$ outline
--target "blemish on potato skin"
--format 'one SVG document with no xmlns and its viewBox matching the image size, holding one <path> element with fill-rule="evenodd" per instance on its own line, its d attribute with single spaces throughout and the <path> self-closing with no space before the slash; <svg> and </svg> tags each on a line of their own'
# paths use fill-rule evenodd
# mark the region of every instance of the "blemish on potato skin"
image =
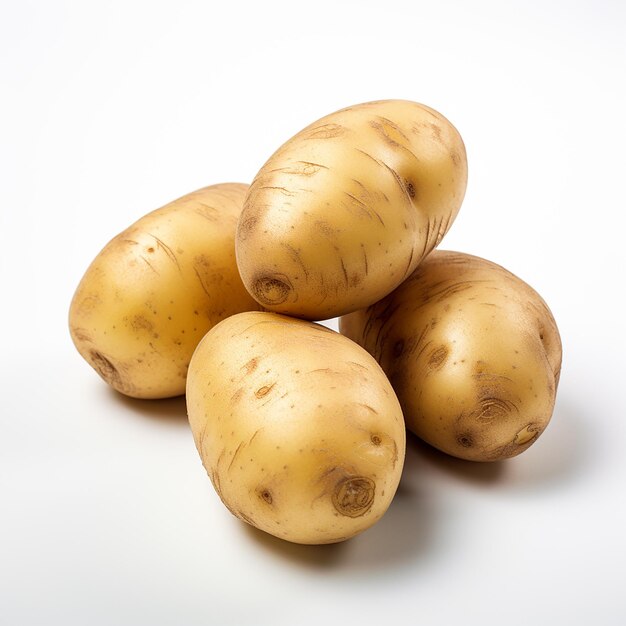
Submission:
<svg viewBox="0 0 626 626">
<path fill-rule="evenodd" d="M 502 460 L 516 456 L 530 447 L 533 443 L 540 435 L 543 429 L 540 424 L 531 422 L 515 434 L 515 436 L 506 444 L 498 447 L 489 452 L 487 460 L 492 461 Z"/>
<path fill-rule="evenodd" d="M 428 361 L 428 367 L 433 370 L 437 370 L 441 369 L 444 365 L 447 359 L 449 354 L 449 349 L 445 346 L 441 345 L 435 349 L 431 352 Z"/>
<path fill-rule="evenodd" d="M 243 241 L 249 237 L 256 229 L 258 224 L 259 219 L 256 215 L 242 220 L 238 225 L 237 238 Z"/>
<path fill-rule="evenodd" d="M 518 445 L 523 445 L 528 443 L 538 436 L 539 432 L 539 427 L 535 424 L 529 422 L 524 428 L 517 432 L 514 439 L 514 443 Z"/>
<path fill-rule="evenodd" d="M 72 328 L 72 334 L 76 340 L 81 341 L 89 342 L 92 340 L 91 336 L 85 329 L 79 328 Z"/>
<path fill-rule="evenodd" d="M 270 385 L 266 385 L 260 388 L 255 391 L 255 396 L 260 399 L 261 398 L 265 397 L 272 389 L 275 385 L 277 383 L 273 383 Z"/>
<path fill-rule="evenodd" d="M 252 291 L 254 296 L 261 304 L 270 306 L 281 304 L 287 300 L 293 289 L 287 278 L 283 276 L 261 275 L 254 279 L 252 285 Z"/>
<path fill-rule="evenodd" d="M 131 319 L 130 324 L 131 328 L 135 331 L 142 331 L 140 330 L 153 331 L 153 324 L 147 319 L 142 315 L 136 315 Z"/>
<path fill-rule="evenodd" d="M 341 515 L 354 518 L 364 515 L 371 507 L 374 501 L 375 495 L 375 482 L 368 477 L 358 476 L 354 477 L 345 478 L 337 483 L 332 495 L 332 501 L 335 508 Z"/>
<path fill-rule="evenodd" d="M 377 410 L 372 407 L 371 405 L 364 403 L 359 403 L 359 406 L 361 406 L 368 410 L 370 412 L 376 415 L 378 415 L 379 414 Z"/>
<path fill-rule="evenodd" d="M 499 397 L 487 395 L 490 391 L 488 389 L 486 394 L 478 399 L 478 407 L 475 413 L 475 418 L 479 421 L 486 422 L 490 422 L 497 418 L 502 418 L 513 412 L 519 412 L 518 408 L 513 402 L 505 400 Z"/>
<path fill-rule="evenodd" d="M 244 387 L 241 387 L 234 392 L 230 400 L 231 404 L 236 404 L 240 400 L 242 396 L 244 391 Z"/>
<path fill-rule="evenodd" d="M 247 362 L 246 362 L 242 368 L 243 369 L 245 370 L 245 375 L 249 375 L 250 374 L 257 368 L 258 364 L 259 357 L 254 357 Z"/>
<path fill-rule="evenodd" d="M 273 497 L 269 489 L 265 488 L 260 488 L 257 492 L 260 498 L 265 502 L 270 505 L 274 504 L 273 503 Z"/>
<path fill-rule="evenodd" d="M 465 433 L 458 436 L 457 439 L 458 444 L 464 447 L 465 448 L 469 448 L 473 446 L 474 445 L 474 441 L 470 433 Z"/>
<path fill-rule="evenodd" d="M 103 379 L 106 382 L 122 393 L 131 393 L 133 388 L 123 379 L 120 373 L 110 360 L 101 353 L 96 350 L 89 351 L 90 363 L 95 370 Z"/>
</svg>

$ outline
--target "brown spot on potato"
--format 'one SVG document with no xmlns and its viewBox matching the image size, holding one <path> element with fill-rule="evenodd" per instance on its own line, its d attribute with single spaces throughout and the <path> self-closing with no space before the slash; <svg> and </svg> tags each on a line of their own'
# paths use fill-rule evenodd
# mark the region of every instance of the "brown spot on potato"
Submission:
<svg viewBox="0 0 626 626">
<path fill-rule="evenodd" d="M 79 341 L 84 341 L 88 342 L 91 341 L 91 336 L 85 329 L 79 328 L 72 328 L 72 334 L 75 339 Z"/>
<path fill-rule="evenodd" d="M 232 395 L 230 400 L 232 405 L 236 404 L 241 398 L 243 394 L 245 388 L 241 387 L 235 391 Z"/>
<path fill-rule="evenodd" d="M 248 375 L 252 373 L 257 367 L 258 363 L 258 358 L 260 357 L 254 357 L 248 361 L 248 362 L 241 368 L 245 370 L 245 375 Z"/>
<path fill-rule="evenodd" d="M 466 448 L 472 447 L 475 444 L 471 435 L 467 433 L 463 434 L 458 436 L 457 438 L 457 442 L 462 446 Z"/>
<path fill-rule="evenodd" d="M 255 392 L 255 396 L 258 398 L 262 398 L 266 396 L 272 389 L 275 385 L 275 383 L 270 384 L 272 385 L 266 385 L 260 388 Z"/>
<path fill-rule="evenodd" d="M 131 327 L 134 331 L 142 331 L 140 330 L 152 331 L 154 325 L 149 320 L 142 315 L 135 315 L 132 319 L 130 323 Z"/>
<path fill-rule="evenodd" d="M 273 498 L 271 493 L 267 488 L 263 488 L 259 490 L 259 497 L 265 502 L 271 505 L 273 502 Z"/>
<path fill-rule="evenodd" d="M 125 385 L 119 372 L 112 362 L 102 354 L 95 350 L 93 350 L 89 353 L 91 365 L 103 379 L 103 380 L 117 389 L 123 389 Z"/>
<path fill-rule="evenodd" d="M 446 361 L 448 357 L 449 351 L 447 347 L 442 345 L 437 348 L 431 352 L 429 357 L 428 364 L 429 368 L 436 370 L 441 369 Z"/>
<path fill-rule="evenodd" d="M 461 163 L 462 160 L 460 156 L 457 152 L 452 151 L 451 153 L 450 151 L 450 157 L 454 165 L 458 167 Z"/>
<path fill-rule="evenodd" d="M 442 131 L 440 126 L 436 124 L 432 123 L 427 124 L 430 126 L 432 132 L 431 133 L 432 138 L 439 143 L 443 143 L 442 136 Z"/>
<path fill-rule="evenodd" d="M 406 189 L 408 194 L 412 199 L 415 198 L 416 194 L 415 188 L 412 182 L 408 181 L 405 181 L 405 183 Z"/>
<path fill-rule="evenodd" d="M 253 295 L 261 304 L 268 305 L 276 305 L 285 302 L 289 297 L 292 287 L 286 277 L 280 277 L 268 275 L 263 275 L 254 280 L 252 286 Z"/>
<path fill-rule="evenodd" d="M 374 481 L 366 477 L 352 477 L 343 479 L 336 484 L 332 497 L 332 501 L 335 508 L 341 515 L 354 518 L 365 514 L 371 507 L 373 503 L 375 495 L 375 485 Z"/>
<path fill-rule="evenodd" d="M 238 226 L 237 235 L 238 239 L 244 240 L 255 230 L 258 223 L 258 216 L 253 216 L 248 218 L 241 221 Z"/>
<path fill-rule="evenodd" d="M 377 446 L 381 445 L 382 441 L 381 437 L 379 435 L 373 434 L 370 438 L 372 444 L 376 446 Z"/>
</svg>

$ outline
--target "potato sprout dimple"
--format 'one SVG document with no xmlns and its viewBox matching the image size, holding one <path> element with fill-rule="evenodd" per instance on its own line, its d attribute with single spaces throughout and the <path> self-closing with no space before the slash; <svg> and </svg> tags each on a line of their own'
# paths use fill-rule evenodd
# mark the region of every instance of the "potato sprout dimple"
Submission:
<svg viewBox="0 0 626 626">
<path fill-rule="evenodd" d="M 352 477 L 343 480 L 337 485 L 333 494 L 333 503 L 337 511 L 342 515 L 350 517 L 357 517 L 365 514 L 370 508 L 374 502 L 375 490 L 375 485 L 374 481 L 366 477 Z"/>
<path fill-rule="evenodd" d="M 267 276 L 262 276 L 255 280 L 252 291 L 254 296 L 263 304 L 268 305 L 275 305 L 284 302 L 288 297 L 291 287 L 286 281 L 275 277 Z"/>
<path fill-rule="evenodd" d="M 267 489 L 262 489 L 260 493 L 260 496 L 266 503 L 271 504 L 273 503 L 273 499 L 271 494 L 269 490 Z"/>
</svg>

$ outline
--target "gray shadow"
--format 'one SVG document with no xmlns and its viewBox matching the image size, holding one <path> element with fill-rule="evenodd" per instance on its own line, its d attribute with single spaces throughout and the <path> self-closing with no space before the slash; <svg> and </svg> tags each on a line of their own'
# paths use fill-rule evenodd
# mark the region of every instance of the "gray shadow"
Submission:
<svg viewBox="0 0 626 626">
<path fill-rule="evenodd" d="M 411 446 L 419 456 L 420 460 L 427 465 L 461 480 L 478 485 L 488 485 L 500 482 L 506 477 L 506 461 L 479 462 L 460 459 L 447 454 L 431 446 L 413 434 L 407 433 L 407 447 Z"/>
<path fill-rule="evenodd" d="M 183 395 L 171 398 L 159 399 L 155 400 L 131 398 L 120 393 L 111 388 L 107 388 L 109 398 L 115 403 L 143 417 L 149 418 L 161 423 L 171 425 L 177 425 L 188 427 L 187 414 L 185 396 Z"/>
<path fill-rule="evenodd" d="M 259 547 L 275 556 L 306 568 L 315 569 L 322 569 L 331 568 L 344 559 L 348 542 L 320 545 L 307 545 L 294 543 L 280 539 L 241 521 L 243 527 Z"/>
<path fill-rule="evenodd" d="M 427 503 L 420 493 L 419 482 L 422 473 L 418 471 L 419 460 L 414 449 L 407 447 L 405 464 L 399 487 L 389 508 L 382 518 L 368 530 L 344 542 L 320 546 L 294 544 L 274 537 L 245 524 L 249 533 L 261 548 L 279 558 L 313 571 L 336 572 L 354 571 L 358 575 L 367 575 L 390 569 L 396 570 L 403 566 L 414 566 L 416 560 L 425 559 L 427 553 L 431 551 L 434 545 L 433 536 L 437 528 L 436 511 L 432 501 Z"/>
</svg>

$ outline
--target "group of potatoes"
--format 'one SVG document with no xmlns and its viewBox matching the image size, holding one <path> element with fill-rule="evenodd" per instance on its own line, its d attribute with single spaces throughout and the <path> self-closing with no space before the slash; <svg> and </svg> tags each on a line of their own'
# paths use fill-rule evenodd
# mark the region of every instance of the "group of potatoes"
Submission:
<svg viewBox="0 0 626 626">
<path fill-rule="evenodd" d="M 467 164 L 464 143 L 454 126 L 434 109 L 410 101 L 386 100 L 348 107 L 312 123 L 280 147 L 261 168 L 251 185 L 224 183 L 198 190 L 144 216 L 112 240 L 92 262 L 73 297 L 69 319 L 72 338 L 80 354 L 117 391 L 136 398 L 162 398 L 186 394 L 189 420 L 199 454 L 218 496 L 234 515 L 254 526 L 291 542 L 318 544 L 344 541 L 369 527 L 385 513 L 397 489 L 403 466 L 407 428 L 436 448 L 462 459 L 487 462 L 511 457 L 527 449 L 544 430 L 553 412 L 561 361 L 561 341 L 548 305 L 531 287 L 500 266 L 469 254 L 435 250 L 459 212 L 466 188 Z M 338 317 L 340 334 L 312 322 Z"/>
</svg>

